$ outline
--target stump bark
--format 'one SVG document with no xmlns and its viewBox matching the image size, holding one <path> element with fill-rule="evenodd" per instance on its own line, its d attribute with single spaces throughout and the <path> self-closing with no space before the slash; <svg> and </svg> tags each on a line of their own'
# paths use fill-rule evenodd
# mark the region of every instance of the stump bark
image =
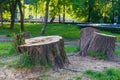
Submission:
<svg viewBox="0 0 120 80">
<path fill-rule="evenodd" d="M 115 58 L 114 54 L 115 46 L 116 37 L 111 35 L 102 34 L 100 33 L 94 32 L 94 35 L 92 39 L 88 48 L 88 51 L 94 51 L 98 53 L 102 53 L 101 52 L 105 54 L 109 60 L 114 60 L 114 56 Z"/>
<path fill-rule="evenodd" d="M 80 43 L 80 52 L 76 55 L 85 56 L 90 52 L 88 51 L 92 51 L 98 53 L 104 53 L 107 57 L 109 60 L 113 60 L 115 56 L 114 55 L 115 43 L 116 37 L 111 35 L 109 35 L 98 33 L 98 30 L 97 30 L 93 28 L 89 27 L 90 28 L 84 28 L 81 30 Z"/>
<path fill-rule="evenodd" d="M 52 66 L 53 68 L 53 69 L 57 70 L 55 69 L 63 68 L 69 64 L 69 62 L 64 49 L 64 42 L 62 38 L 63 37 L 57 36 L 47 36 L 43 37 L 38 37 L 27 39 L 25 40 L 25 44 L 23 45 L 18 46 L 18 50 L 20 53 L 24 53 L 27 52 L 32 60 L 32 63 L 35 63 L 36 62 L 36 58 L 40 63 L 41 64 L 47 64 Z"/>
<path fill-rule="evenodd" d="M 21 45 L 25 43 L 25 39 L 31 38 L 30 37 L 30 32 L 23 32 L 25 33 L 20 33 L 15 36 L 15 40 L 13 41 L 17 44 L 15 45 Z"/>
<path fill-rule="evenodd" d="M 90 27 L 86 28 L 84 28 L 81 30 L 80 37 L 80 52 L 77 54 L 81 56 L 86 56 L 87 54 L 87 50 L 90 44 L 89 44 L 91 41 L 93 37 L 94 32 L 98 32 L 98 30 Z"/>
</svg>

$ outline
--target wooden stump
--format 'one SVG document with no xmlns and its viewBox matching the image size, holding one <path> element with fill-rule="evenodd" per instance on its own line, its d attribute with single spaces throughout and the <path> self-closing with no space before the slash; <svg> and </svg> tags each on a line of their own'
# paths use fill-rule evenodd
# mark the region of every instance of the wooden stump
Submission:
<svg viewBox="0 0 120 80">
<path fill-rule="evenodd" d="M 91 41 L 93 37 L 94 32 L 99 32 L 95 29 L 90 27 L 86 28 L 84 28 L 81 30 L 80 37 L 80 52 L 77 54 L 81 56 L 86 56 L 87 54 L 87 50 L 89 46 L 89 44 Z"/>
<path fill-rule="evenodd" d="M 113 60 L 114 59 L 114 55 L 115 43 L 116 37 L 114 36 L 104 34 L 98 33 L 98 31 L 96 29 L 92 28 L 88 27 L 90 28 L 84 28 L 81 30 L 80 45 L 80 52 L 76 55 L 85 56 L 86 56 L 89 51 L 92 51 L 98 53 L 104 53 L 107 57 L 109 60 Z"/>
<path fill-rule="evenodd" d="M 52 66 L 53 68 L 54 69 L 63 68 L 69 63 L 68 59 L 64 50 L 64 42 L 62 38 L 63 37 L 57 36 L 46 36 L 44 37 L 38 37 L 27 39 L 25 40 L 25 44 L 23 45 L 18 46 L 18 50 L 20 53 L 24 53 L 26 52 L 30 55 L 30 59 L 31 58 L 33 63 L 35 63 L 36 59 L 38 60 L 36 61 L 40 61 L 40 64 L 47 64 Z"/>
<path fill-rule="evenodd" d="M 25 43 L 25 39 L 31 38 L 30 37 L 30 32 L 28 31 L 26 32 L 20 33 L 16 35 L 15 40 L 17 45 L 20 45 Z"/>
<path fill-rule="evenodd" d="M 115 36 L 103 34 L 95 32 L 94 35 L 94 37 L 92 39 L 88 48 L 88 51 L 94 51 L 98 53 L 102 52 L 103 53 L 106 55 L 109 60 L 113 60 L 115 56 L 114 55 L 115 43 L 116 37 Z"/>
</svg>

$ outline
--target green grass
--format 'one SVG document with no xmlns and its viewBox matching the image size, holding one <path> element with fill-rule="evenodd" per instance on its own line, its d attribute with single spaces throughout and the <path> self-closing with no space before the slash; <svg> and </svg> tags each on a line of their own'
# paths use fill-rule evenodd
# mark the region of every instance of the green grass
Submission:
<svg viewBox="0 0 120 80">
<path fill-rule="evenodd" d="M 99 52 L 99 53 L 95 51 L 89 51 L 88 54 L 90 56 L 95 57 L 99 59 L 102 59 L 106 60 L 107 58 L 107 57 L 103 52 Z"/>
<path fill-rule="evenodd" d="M 98 71 L 89 70 L 85 71 L 85 74 L 89 75 L 92 80 L 120 80 L 120 70 L 119 69 L 115 69 L 112 68 L 108 69 L 107 69 L 103 71 L 102 72 Z"/>
<path fill-rule="evenodd" d="M 13 55 L 14 55 L 14 50 L 11 42 L 0 42 L 0 57 L 9 57 Z"/>
<path fill-rule="evenodd" d="M 120 48 L 116 48 L 118 49 L 115 49 L 115 55 L 118 57 L 120 57 Z"/>
<path fill-rule="evenodd" d="M 65 46 L 65 49 L 66 53 L 71 53 L 78 52 L 80 50 L 79 47 L 73 46 Z"/>
<path fill-rule="evenodd" d="M 119 42 L 120 42 L 120 34 L 110 32 L 106 31 L 102 31 L 104 30 L 100 31 L 100 33 L 102 33 L 110 35 L 116 36 L 116 41 Z"/>
<path fill-rule="evenodd" d="M 30 31 L 31 35 L 33 36 L 37 36 L 52 35 L 59 35 L 63 37 L 63 38 L 70 39 L 76 39 L 77 37 L 77 40 L 80 36 L 78 35 L 80 35 L 80 31 L 77 27 L 76 25 L 64 24 L 48 24 L 47 28 L 46 29 L 46 33 L 43 35 L 40 34 L 42 26 L 42 24 L 35 24 L 29 23 L 25 23 L 25 31 Z M 12 30 L 9 29 L 9 23 L 5 23 L 7 24 L 4 24 L 4 28 L 0 31 L 0 35 L 5 35 L 9 36 L 11 34 L 20 32 L 20 24 L 16 23 L 15 26 L 16 27 Z"/>
<path fill-rule="evenodd" d="M 36 24 L 30 23 L 25 23 L 25 31 L 30 31 L 31 35 L 33 36 L 37 36 L 52 35 L 59 35 L 63 37 L 63 38 L 70 39 L 76 39 L 80 38 L 80 27 L 79 29 L 77 25 L 67 24 L 48 24 L 46 28 L 46 33 L 43 35 L 40 34 L 42 26 L 44 25 L 40 24 Z M 16 23 L 14 29 L 13 30 L 9 29 L 10 23 L 6 23 L 6 25 L 5 23 L 3 29 L 0 30 L 0 35 L 5 35 L 10 36 L 11 34 L 20 32 L 20 24 L 18 23 Z M 117 42 L 120 42 L 120 34 L 108 32 L 109 31 L 103 31 L 103 30 L 99 32 L 103 33 L 116 36 L 117 38 Z"/>
<path fill-rule="evenodd" d="M 74 77 L 67 80 L 81 80 L 81 77 L 78 75 Z"/>
</svg>

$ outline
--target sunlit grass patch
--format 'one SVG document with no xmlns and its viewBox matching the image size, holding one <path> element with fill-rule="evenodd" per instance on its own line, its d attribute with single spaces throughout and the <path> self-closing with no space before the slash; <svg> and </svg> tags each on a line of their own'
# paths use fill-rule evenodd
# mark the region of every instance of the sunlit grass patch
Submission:
<svg viewBox="0 0 120 80">
<path fill-rule="evenodd" d="M 89 70 L 85 71 L 85 74 L 89 75 L 92 80 L 120 80 L 120 69 L 116 69 L 110 68 L 111 69 L 107 69 L 103 71 L 97 71 Z"/>
<path fill-rule="evenodd" d="M 75 46 L 65 46 L 65 49 L 66 53 L 74 53 L 79 51 L 80 50 L 79 47 Z"/>
</svg>

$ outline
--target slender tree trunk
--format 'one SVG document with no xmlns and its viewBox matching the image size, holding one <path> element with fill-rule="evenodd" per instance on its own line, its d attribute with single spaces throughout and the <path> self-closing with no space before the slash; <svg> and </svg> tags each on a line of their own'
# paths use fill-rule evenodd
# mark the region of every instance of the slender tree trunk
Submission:
<svg viewBox="0 0 120 80">
<path fill-rule="evenodd" d="M 21 26 L 21 30 L 24 30 L 24 15 L 22 9 L 22 5 L 20 1 L 21 0 L 17 0 L 18 2 L 18 4 L 20 12 L 20 18 Z"/>
<path fill-rule="evenodd" d="M 61 18 L 60 11 L 61 11 L 59 6 L 59 23 L 61 23 Z"/>
<path fill-rule="evenodd" d="M 3 24 L 3 20 L 2 9 L 2 1 L 0 1 L 0 6 L 1 4 L 0 9 L 0 22 L 1 20 L 0 28 L 2 28 Z"/>
<path fill-rule="evenodd" d="M 35 6 L 36 6 L 36 19 L 37 19 L 38 7 L 37 2 Z M 36 22 L 37 24 L 37 21 Z"/>
<path fill-rule="evenodd" d="M 63 23 L 65 23 L 65 3 L 63 6 Z"/>
<path fill-rule="evenodd" d="M 41 34 L 44 34 L 45 32 L 48 20 L 49 7 L 50 0 L 47 0 L 46 4 L 45 8 L 46 7 L 45 11 L 46 11 L 45 13 L 45 17 L 43 27 L 41 31 Z"/>
<path fill-rule="evenodd" d="M 91 14 L 92 8 L 90 2 L 88 5 L 88 24 L 91 20 Z"/>
<path fill-rule="evenodd" d="M 114 1 L 112 0 L 112 16 L 111 23 L 114 23 Z"/>
<path fill-rule="evenodd" d="M 55 17 L 54 15 L 50 21 L 50 23 L 53 23 L 54 19 L 55 21 Z"/>
<path fill-rule="evenodd" d="M 12 0 L 11 9 L 11 20 L 10 29 L 13 29 L 14 27 L 15 17 L 15 13 L 17 5 L 17 0 L 13 1 Z"/>
<path fill-rule="evenodd" d="M 90 21 L 91 17 L 90 13 L 91 15 L 91 10 L 89 8 L 88 15 L 88 24 Z"/>
</svg>

